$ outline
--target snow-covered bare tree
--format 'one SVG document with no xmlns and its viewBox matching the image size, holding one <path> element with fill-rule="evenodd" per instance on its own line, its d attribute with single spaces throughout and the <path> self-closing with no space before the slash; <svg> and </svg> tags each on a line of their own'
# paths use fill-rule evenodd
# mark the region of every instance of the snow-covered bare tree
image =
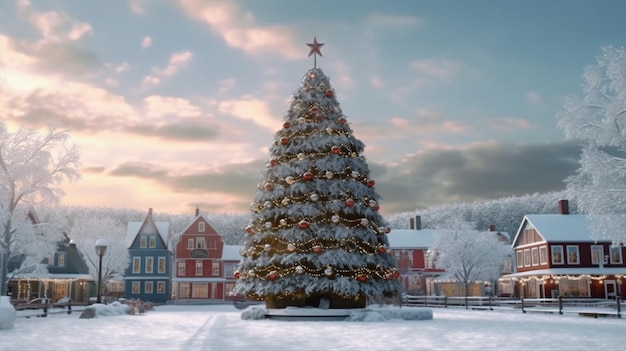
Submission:
<svg viewBox="0 0 626 351">
<path fill-rule="evenodd" d="M 129 266 L 130 260 L 128 249 L 128 245 L 125 240 L 127 223 L 123 223 L 112 216 L 92 217 L 83 216 L 72 221 L 73 223 L 69 229 L 68 234 L 69 238 L 75 243 L 78 249 L 89 269 L 90 274 L 95 282 L 98 279 L 99 257 L 96 253 L 95 246 L 97 240 L 102 239 L 106 240 L 107 248 L 102 260 L 102 274 L 103 290 L 106 291 L 107 284 L 111 280 L 122 280 L 125 269 Z"/>
<path fill-rule="evenodd" d="M 477 281 L 493 281 L 500 277 L 501 271 L 505 257 L 511 253 L 510 247 L 500 241 L 496 235 L 492 232 L 473 230 L 473 224 L 459 218 L 451 218 L 444 227 L 437 229 L 435 233 L 435 242 L 430 249 L 436 257 L 435 266 L 453 275 L 457 281 L 463 284 L 464 290 L 464 295 L 467 300 L 471 283 Z"/>
<path fill-rule="evenodd" d="M 575 175 L 566 178 L 569 193 L 577 198 L 579 209 L 589 214 L 592 225 L 591 231 L 595 239 L 610 239 L 616 245 L 626 243 L 626 179 L 626 51 L 622 48 L 605 47 L 597 60 L 597 64 L 585 68 L 583 78 L 583 95 L 579 97 L 569 97 L 562 111 L 557 114 L 558 124 L 568 139 L 580 139 L 584 144 L 580 161 L 580 166 Z"/>
<path fill-rule="evenodd" d="M 41 133 L 35 128 L 21 126 L 14 132 L 9 131 L 4 121 L 0 120 L 0 294 L 5 294 L 9 276 L 8 265 L 11 260 L 22 260 L 22 269 L 45 258 L 55 249 L 55 244 L 59 237 L 51 234 L 59 233 L 44 222 L 38 221 L 31 215 L 38 204 L 57 204 L 63 195 L 63 191 L 57 186 L 65 180 L 73 181 L 81 177 L 78 169 L 79 155 L 77 145 L 67 145 L 69 138 L 68 132 L 58 130 L 51 124 L 46 132 Z"/>
</svg>

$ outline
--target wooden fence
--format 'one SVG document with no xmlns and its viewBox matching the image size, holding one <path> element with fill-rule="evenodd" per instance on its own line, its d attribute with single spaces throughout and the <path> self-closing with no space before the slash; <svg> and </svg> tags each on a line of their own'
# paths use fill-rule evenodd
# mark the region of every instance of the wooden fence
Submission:
<svg viewBox="0 0 626 351">
<path fill-rule="evenodd" d="M 73 312 L 82 312 L 83 308 L 87 304 L 83 303 L 77 304 L 70 301 L 59 303 L 51 303 L 47 301 L 40 303 L 15 302 L 14 305 L 18 317 L 46 317 L 50 314 L 59 313 L 65 313 L 70 314 Z"/>
<path fill-rule="evenodd" d="M 456 307 L 463 307 L 476 310 L 478 309 L 487 310 L 504 309 L 519 310 L 524 313 L 531 312 L 558 313 L 558 314 L 569 313 L 576 313 L 582 316 L 592 316 L 596 318 L 599 316 L 614 316 L 621 319 L 621 311 L 623 302 L 619 299 L 573 298 L 568 297 L 548 298 L 539 299 L 535 298 L 509 299 L 486 296 L 452 297 L 439 295 L 435 296 L 403 296 L 403 305 L 410 306 L 435 307 L 441 308 Z"/>
</svg>

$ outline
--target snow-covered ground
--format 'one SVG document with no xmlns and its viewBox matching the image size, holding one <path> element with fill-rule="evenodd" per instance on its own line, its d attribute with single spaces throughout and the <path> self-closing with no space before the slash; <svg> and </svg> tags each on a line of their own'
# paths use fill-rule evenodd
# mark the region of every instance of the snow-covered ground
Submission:
<svg viewBox="0 0 626 351">
<path fill-rule="evenodd" d="M 241 320 L 242 311 L 230 305 L 196 305 L 182 306 L 155 306 L 155 310 L 138 315 L 99 316 L 93 319 L 78 319 L 80 313 L 51 315 L 46 318 L 17 318 L 13 329 L 0 330 L 0 350 L 243 350 L 479 350 L 614 350 L 626 348 L 625 330 L 626 320 L 614 318 L 594 318 L 565 315 L 537 313 L 522 313 L 518 311 L 470 311 L 462 309 L 433 309 L 433 319 L 413 321 L 394 319 L 383 321 L 309 321 Z"/>
</svg>

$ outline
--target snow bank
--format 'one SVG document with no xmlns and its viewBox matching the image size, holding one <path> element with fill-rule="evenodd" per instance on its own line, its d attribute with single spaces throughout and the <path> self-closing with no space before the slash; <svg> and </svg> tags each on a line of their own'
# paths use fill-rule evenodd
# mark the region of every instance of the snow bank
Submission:
<svg viewBox="0 0 626 351">
<path fill-rule="evenodd" d="M 10 297 L 6 296 L 0 296 L 0 329 L 8 329 L 13 328 L 15 323 L 16 317 L 16 312 L 14 306 L 10 302 Z"/>
<path fill-rule="evenodd" d="M 433 314 L 432 309 L 426 308 L 407 307 L 403 308 L 395 306 L 381 307 L 369 307 L 362 309 L 336 310 L 334 309 L 323 309 L 308 307 L 304 308 L 294 307 L 288 307 L 284 309 L 270 309 L 254 306 L 243 311 L 241 315 L 241 319 L 248 320 L 255 320 L 269 318 L 280 320 L 302 321 L 303 320 L 339 320 L 369 322 L 379 322 L 392 319 L 409 320 L 433 320 Z"/>
</svg>

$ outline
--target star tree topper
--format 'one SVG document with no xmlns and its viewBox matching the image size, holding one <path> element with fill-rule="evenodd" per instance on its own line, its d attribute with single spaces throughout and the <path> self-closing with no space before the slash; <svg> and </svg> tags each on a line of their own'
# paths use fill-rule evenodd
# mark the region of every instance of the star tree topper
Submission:
<svg viewBox="0 0 626 351">
<path fill-rule="evenodd" d="M 309 57 L 314 54 L 314 68 L 316 68 L 316 56 L 319 54 L 322 58 L 323 56 L 320 50 L 320 48 L 325 44 L 323 43 L 318 43 L 316 37 L 314 37 L 314 42 L 305 44 L 311 48 L 309 53 L 308 56 Z"/>
</svg>

